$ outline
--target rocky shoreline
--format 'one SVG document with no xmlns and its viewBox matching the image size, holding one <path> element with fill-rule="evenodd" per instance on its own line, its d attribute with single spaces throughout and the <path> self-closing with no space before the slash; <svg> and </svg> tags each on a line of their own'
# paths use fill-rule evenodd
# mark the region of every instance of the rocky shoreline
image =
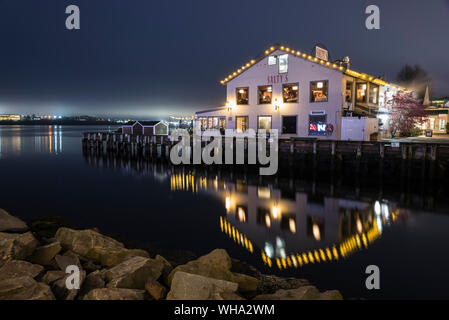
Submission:
<svg viewBox="0 0 449 320">
<path fill-rule="evenodd" d="M 77 230 L 53 218 L 33 221 L 29 225 L 0 208 L 0 300 L 169 300 L 343 300 L 340 292 L 336 290 L 321 292 L 304 279 L 286 278 L 263 274 L 248 264 L 231 258 L 224 249 L 216 249 L 200 258 L 174 259 L 141 249 L 126 248 L 124 244 L 93 229 Z M 67 289 L 66 282 L 70 274 L 65 272 L 68 265 L 76 265 L 80 271 L 80 289 Z"/>
</svg>

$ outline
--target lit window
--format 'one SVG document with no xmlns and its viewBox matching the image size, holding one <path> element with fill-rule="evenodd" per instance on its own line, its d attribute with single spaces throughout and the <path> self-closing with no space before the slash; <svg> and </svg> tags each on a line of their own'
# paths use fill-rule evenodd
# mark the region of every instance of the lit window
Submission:
<svg viewBox="0 0 449 320">
<path fill-rule="evenodd" d="M 236 130 L 239 134 L 240 133 L 244 132 L 248 130 L 248 117 L 246 116 L 237 116 L 236 119 Z"/>
<path fill-rule="evenodd" d="M 279 73 L 287 73 L 288 71 L 288 54 L 284 54 L 279 56 Z"/>
<path fill-rule="evenodd" d="M 258 119 L 258 128 L 259 130 L 264 129 L 268 131 L 271 129 L 271 116 L 259 116 Z"/>
<path fill-rule="evenodd" d="M 352 102 L 352 90 L 353 82 L 351 81 L 346 81 L 345 99 L 346 102 Z"/>
<path fill-rule="evenodd" d="M 268 65 L 276 65 L 277 60 L 276 57 L 277 56 L 269 56 L 268 59 Z"/>
<path fill-rule="evenodd" d="M 272 86 L 262 86 L 258 88 L 258 100 L 259 104 L 271 104 L 272 98 Z"/>
<path fill-rule="evenodd" d="M 440 131 L 444 131 L 445 130 L 445 126 L 446 122 L 445 119 L 440 119 Z"/>
<path fill-rule="evenodd" d="M 200 129 L 203 131 L 207 129 L 207 118 L 205 117 L 200 117 L 198 120 L 200 125 Z"/>
<path fill-rule="evenodd" d="M 369 103 L 374 104 L 378 104 L 378 101 L 379 87 L 372 84 L 370 84 L 369 97 Z"/>
<path fill-rule="evenodd" d="M 366 102 L 367 88 L 367 84 L 365 83 L 358 83 L 357 86 L 357 98 L 356 96 L 357 102 L 367 103 Z"/>
<path fill-rule="evenodd" d="M 282 133 L 285 134 L 296 134 L 297 132 L 297 116 L 283 116 L 282 119 Z"/>
<path fill-rule="evenodd" d="M 298 96 L 299 88 L 298 84 L 285 84 L 287 85 L 283 85 L 283 99 L 284 103 L 297 103 L 298 101 Z"/>
<path fill-rule="evenodd" d="M 310 101 L 313 102 L 327 102 L 328 100 L 328 81 L 312 81 L 311 84 Z"/>
<path fill-rule="evenodd" d="M 236 97 L 237 97 L 236 101 L 237 105 L 247 105 L 249 100 L 249 95 L 248 93 L 249 89 L 247 88 L 237 88 L 236 91 Z"/>
</svg>

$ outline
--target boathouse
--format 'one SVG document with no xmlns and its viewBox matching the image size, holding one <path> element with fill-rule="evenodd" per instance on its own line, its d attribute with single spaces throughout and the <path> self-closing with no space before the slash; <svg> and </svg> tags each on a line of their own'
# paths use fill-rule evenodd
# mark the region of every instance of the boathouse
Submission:
<svg viewBox="0 0 449 320">
<path fill-rule="evenodd" d="M 159 136 L 168 135 L 169 133 L 169 129 L 168 124 L 163 121 L 131 121 L 119 128 L 119 131 L 124 134 L 135 135 L 151 136 L 155 135 Z"/>
<path fill-rule="evenodd" d="M 280 45 L 273 45 L 255 58 L 233 71 L 220 82 L 227 90 L 226 103 L 218 107 L 196 112 L 196 125 L 203 130 L 210 129 L 234 129 L 241 133 L 250 128 L 256 130 L 264 129 L 268 130 L 277 129 L 281 138 L 304 137 L 312 137 L 322 139 L 340 139 L 347 137 L 358 140 L 377 140 L 379 131 L 386 131 L 388 116 L 387 99 L 398 91 L 405 89 L 376 77 L 350 69 L 350 61 L 348 57 L 331 62 L 328 50 L 317 45 L 311 54 Z M 352 117 L 351 121 L 343 121 L 343 117 Z M 342 134 L 349 130 L 351 134 Z"/>
</svg>

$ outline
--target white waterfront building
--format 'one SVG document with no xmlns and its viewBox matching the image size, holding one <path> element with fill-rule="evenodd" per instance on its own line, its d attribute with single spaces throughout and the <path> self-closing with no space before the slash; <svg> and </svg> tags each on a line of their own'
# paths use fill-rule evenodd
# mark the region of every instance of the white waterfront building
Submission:
<svg viewBox="0 0 449 320">
<path fill-rule="evenodd" d="M 316 137 L 322 139 L 375 140 L 389 119 L 385 103 L 400 87 L 373 76 L 349 69 L 349 58 L 333 62 L 329 61 L 327 50 L 316 46 L 312 55 L 280 45 L 273 45 L 257 58 L 251 60 L 220 81 L 227 89 L 226 103 L 219 107 L 196 112 L 196 123 L 202 130 L 211 129 L 235 129 L 242 132 L 248 129 L 277 129 L 281 138 L 300 137 Z M 351 116 L 351 121 L 342 121 L 346 116 Z"/>
</svg>

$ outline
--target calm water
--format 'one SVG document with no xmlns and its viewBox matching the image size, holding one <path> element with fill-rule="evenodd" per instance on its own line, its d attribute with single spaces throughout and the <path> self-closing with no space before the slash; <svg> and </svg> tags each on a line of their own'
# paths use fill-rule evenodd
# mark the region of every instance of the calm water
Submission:
<svg viewBox="0 0 449 320">
<path fill-rule="evenodd" d="M 166 248 L 191 250 L 198 254 L 204 254 L 218 247 L 225 248 L 234 257 L 249 262 L 264 272 L 307 278 L 321 289 L 340 289 L 345 297 L 382 298 L 449 298 L 449 278 L 446 274 L 449 264 L 449 211 L 446 215 L 446 191 L 435 187 L 430 195 L 403 194 L 392 192 L 390 196 L 379 196 L 377 191 L 365 193 L 339 186 L 282 178 L 273 178 L 263 181 L 237 173 L 208 171 L 201 169 L 194 171 L 166 165 L 119 160 L 110 157 L 83 154 L 81 146 L 81 131 L 108 130 L 108 127 L 48 126 L 0 126 L 0 176 L 2 180 L 0 192 L 0 206 L 27 221 L 40 216 L 60 216 L 80 227 L 98 227 L 103 233 L 120 235 L 128 239 L 156 244 Z M 381 273 L 381 290 L 372 292 L 365 289 L 365 268 L 372 264 L 379 266 Z M 415 202 L 428 209 L 413 209 Z M 420 189 L 419 185 L 409 187 L 413 190 Z"/>
</svg>

